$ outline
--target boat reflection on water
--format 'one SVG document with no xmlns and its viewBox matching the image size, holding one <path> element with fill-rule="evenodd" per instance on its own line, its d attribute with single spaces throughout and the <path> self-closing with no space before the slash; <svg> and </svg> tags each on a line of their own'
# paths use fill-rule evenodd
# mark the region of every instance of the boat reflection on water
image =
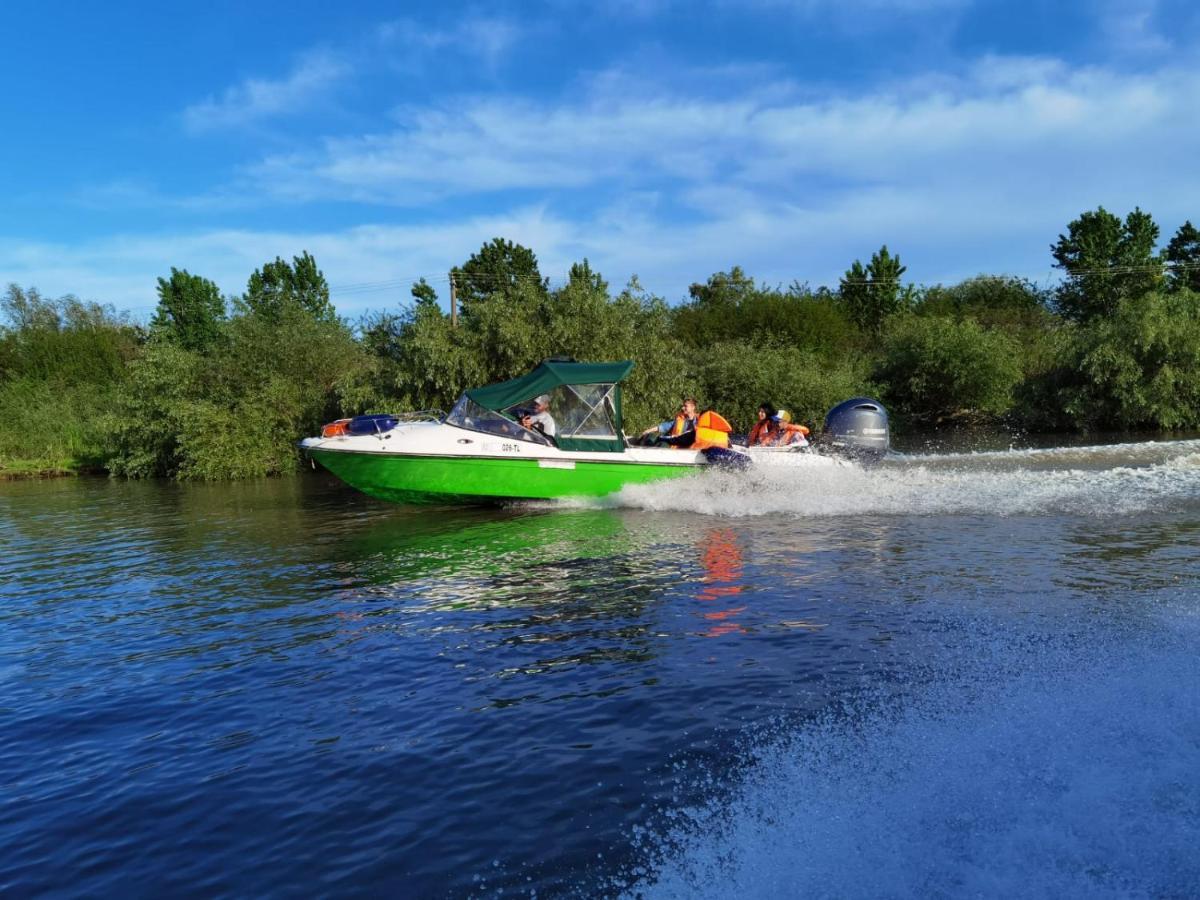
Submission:
<svg viewBox="0 0 1200 900">
<path fill-rule="evenodd" d="M 409 507 L 373 524 L 371 528 L 355 535 L 346 548 L 345 563 L 372 584 L 401 586 L 422 580 L 453 576 L 455 582 L 443 582 L 448 587 L 482 581 L 504 592 L 527 581 L 536 568 L 567 560 L 614 555 L 629 544 L 618 540 L 625 530 L 619 513 L 607 510 L 546 511 L 519 507 L 492 510 L 480 508 L 434 509 Z M 466 604 L 482 599 L 468 590 L 463 599 Z"/>
<path fill-rule="evenodd" d="M 701 603 L 717 606 L 730 601 L 746 589 L 741 580 L 743 572 L 742 553 L 735 533 L 729 528 L 714 528 L 707 533 L 701 547 L 701 560 L 704 572 L 701 582 L 703 586 L 696 596 Z M 703 619 L 712 623 L 702 636 L 717 637 L 732 631 L 746 631 L 745 627 L 735 620 L 738 614 L 745 611 L 747 607 L 742 605 L 707 610 L 701 613 Z"/>
<path fill-rule="evenodd" d="M 626 669 L 617 680 L 627 686 L 633 668 L 662 657 L 688 635 L 711 638 L 734 637 L 782 625 L 778 609 L 769 604 L 756 612 L 744 557 L 744 538 L 734 526 L 716 527 L 702 520 L 609 509 L 556 510 L 513 508 L 502 510 L 460 510 L 401 514 L 382 519 L 337 551 L 346 573 L 340 616 L 346 641 L 389 642 L 398 650 L 411 638 L 440 641 L 443 655 L 465 668 L 465 677 L 510 679 L 570 671 L 581 667 L 614 666 Z M 517 688 L 489 698 L 495 705 L 557 696 Z M 597 680 L 593 677 L 560 682 L 563 696 Z M 699 617 L 702 627 L 679 629 L 680 615 Z"/>
<path fill-rule="evenodd" d="M 635 666 L 653 658 L 658 633 L 652 608 L 660 597 L 688 579 L 694 561 L 680 557 L 678 544 L 650 543 L 632 533 L 622 512 L 607 510 L 536 511 L 512 509 L 496 511 L 453 511 L 432 521 L 429 513 L 387 519 L 353 541 L 344 554 L 347 573 L 345 622 L 354 622 L 347 639 L 379 641 L 391 634 L 399 651 L 412 636 L 444 643 L 444 654 L 466 668 L 465 677 L 509 679 L 599 665 Z M 504 706 L 536 696 L 504 690 L 502 696 L 489 696 L 491 705 Z M 563 691 L 580 691 L 577 684 L 563 686 Z"/>
</svg>

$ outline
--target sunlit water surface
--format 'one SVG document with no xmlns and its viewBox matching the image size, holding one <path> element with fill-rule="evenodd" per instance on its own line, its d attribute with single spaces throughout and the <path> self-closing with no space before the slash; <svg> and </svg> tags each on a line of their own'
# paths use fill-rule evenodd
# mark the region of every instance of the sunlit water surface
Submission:
<svg viewBox="0 0 1200 900">
<path fill-rule="evenodd" d="M 94 480 L 0 484 L 0 893 L 81 895 L 239 894 L 777 896 L 1198 896 L 1200 885 L 1200 441 L 1085 448 L 910 456 L 871 470 L 764 469 L 640 487 L 601 503 L 470 510 L 388 507 L 317 476 L 236 486 L 186 486 Z"/>
</svg>

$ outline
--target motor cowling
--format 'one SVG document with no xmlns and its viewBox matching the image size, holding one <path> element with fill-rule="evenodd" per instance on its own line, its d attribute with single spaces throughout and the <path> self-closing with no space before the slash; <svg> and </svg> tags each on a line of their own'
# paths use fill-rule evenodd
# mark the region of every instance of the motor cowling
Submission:
<svg viewBox="0 0 1200 900">
<path fill-rule="evenodd" d="M 882 404 L 872 398 L 861 397 L 850 399 L 839 404 L 829 411 L 825 419 L 820 445 L 823 450 L 863 461 L 878 461 L 888 452 L 890 444 L 890 433 L 888 415 Z"/>
</svg>

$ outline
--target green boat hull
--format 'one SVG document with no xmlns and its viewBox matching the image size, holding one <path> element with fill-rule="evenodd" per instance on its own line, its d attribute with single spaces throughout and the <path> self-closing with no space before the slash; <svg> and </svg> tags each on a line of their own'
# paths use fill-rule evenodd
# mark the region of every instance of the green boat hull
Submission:
<svg viewBox="0 0 1200 900">
<path fill-rule="evenodd" d="M 570 467 L 558 462 L 548 465 L 533 459 L 378 454 L 310 448 L 307 453 L 316 461 L 347 484 L 375 498 L 404 503 L 472 502 L 520 499 L 553 499 L 575 497 L 598 497 L 617 492 L 625 486 L 687 475 L 698 470 L 695 465 L 663 463 L 587 461 L 578 460 Z"/>
</svg>

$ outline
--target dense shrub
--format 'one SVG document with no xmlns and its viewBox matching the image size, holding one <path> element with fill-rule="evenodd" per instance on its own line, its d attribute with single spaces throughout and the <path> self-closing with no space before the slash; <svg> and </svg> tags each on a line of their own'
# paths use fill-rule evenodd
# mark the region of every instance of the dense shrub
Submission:
<svg viewBox="0 0 1200 900">
<path fill-rule="evenodd" d="M 790 411 L 795 421 L 819 424 L 833 405 L 850 397 L 877 393 L 877 388 L 869 380 L 865 361 L 850 359 L 837 363 L 830 363 L 796 348 L 787 346 L 764 346 L 746 341 L 731 341 L 711 346 L 700 365 L 702 402 L 717 409 L 739 430 L 748 430 L 755 421 L 758 406 L 766 401 Z"/>
<path fill-rule="evenodd" d="M 672 311 L 672 328 L 676 336 L 691 347 L 706 348 L 717 342 L 735 340 L 751 340 L 767 344 L 788 344 L 826 356 L 836 356 L 861 350 L 867 343 L 864 335 L 850 319 L 845 305 L 833 294 L 824 290 L 814 292 L 801 285 L 794 285 L 785 291 L 758 286 L 737 267 L 727 273 L 715 273 L 706 283 L 692 285 L 690 301 Z"/>
<path fill-rule="evenodd" d="M 165 341 L 152 340 L 130 367 L 130 376 L 117 397 L 109 442 L 109 467 L 113 473 L 133 477 L 177 474 L 180 467 L 179 452 L 179 435 L 188 416 L 192 398 L 205 396 L 207 392 L 205 359 L 199 354 Z"/>
<path fill-rule="evenodd" d="M 109 307 L 68 296 L 54 300 L 41 297 L 37 291 L 10 285 L 0 302 L 3 325 L 0 329 L 0 470 L 15 471 L 68 470 L 102 465 L 106 452 L 107 417 L 118 385 L 125 379 L 127 362 L 134 355 L 142 333 Z"/>
<path fill-rule="evenodd" d="M 0 383 L 0 471 L 47 472 L 102 468 L 106 458 L 110 419 L 107 412 L 114 405 L 116 384 L 65 384 L 36 378 L 22 377 Z"/>
<path fill-rule="evenodd" d="M 140 331 L 110 306 L 80 300 L 70 295 L 57 299 L 42 298 L 36 290 L 25 290 L 11 283 L 0 303 L 0 379 L 27 377 L 62 384 L 106 383 L 123 378 L 126 361 L 132 356 L 141 337 Z"/>
<path fill-rule="evenodd" d="M 1136 299 L 1121 300 L 1111 318 L 1097 319 L 1078 330 L 1066 362 L 1068 371 L 1074 375 L 1062 390 L 1065 420 L 1079 428 L 1142 428 L 1175 429 L 1200 427 L 1200 296 L 1183 289 L 1174 293 L 1150 293 Z"/>
<path fill-rule="evenodd" d="M 335 320 L 319 319 L 298 303 L 275 304 L 269 318 L 246 312 L 229 320 L 223 337 L 207 355 L 191 351 L 164 340 L 152 340 L 131 367 L 130 379 L 118 398 L 110 462 L 112 472 L 133 477 L 162 476 L 208 480 L 280 474 L 293 470 L 297 462 L 296 441 L 348 407 L 347 399 L 368 405 L 360 385 L 371 364 L 361 344 L 355 341 L 345 325 Z"/>
<path fill-rule="evenodd" d="M 936 285 L 918 291 L 913 309 L 918 315 L 957 318 L 972 318 L 986 327 L 1020 328 L 1025 327 L 1042 328 L 1055 319 L 1048 309 L 1053 296 L 1026 279 L 980 275 L 950 286 Z"/>
<path fill-rule="evenodd" d="M 902 416 L 921 423 L 936 424 L 949 420 L 1001 415 L 1010 408 L 1014 389 L 1021 375 L 1019 348 L 1012 339 L 997 331 L 988 331 L 970 319 L 959 321 L 943 317 L 903 316 L 890 324 L 883 344 L 883 357 L 876 371 L 877 378 L 885 387 L 885 401 Z"/>
<path fill-rule="evenodd" d="M 194 400 L 187 407 L 188 414 L 181 420 L 178 437 L 178 468 L 175 473 L 181 479 L 214 480 L 245 478 L 286 473 L 293 469 L 296 461 L 294 445 L 297 436 L 313 432 L 315 427 L 298 428 L 294 407 L 295 388 L 280 380 L 272 380 L 259 391 L 230 403 Z"/>
</svg>

